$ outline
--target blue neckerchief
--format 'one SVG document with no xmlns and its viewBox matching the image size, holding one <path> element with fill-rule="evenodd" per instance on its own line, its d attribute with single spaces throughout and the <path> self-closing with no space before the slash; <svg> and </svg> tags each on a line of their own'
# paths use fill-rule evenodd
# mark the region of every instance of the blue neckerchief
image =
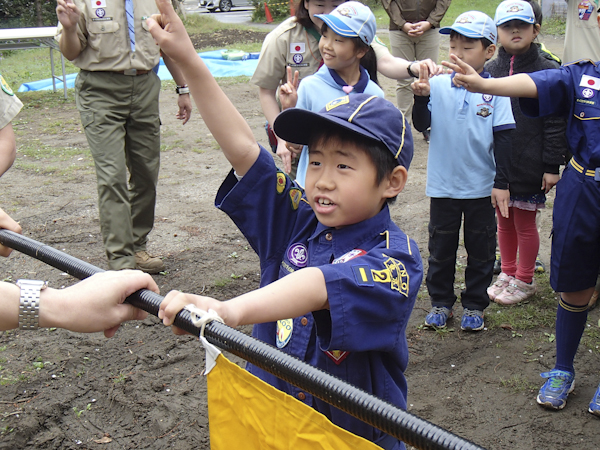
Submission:
<svg viewBox="0 0 600 450">
<path fill-rule="evenodd" d="M 358 93 L 363 93 L 367 86 L 369 81 L 369 77 L 367 72 L 364 67 L 360 66 L 360 76 L 359 80 L 353 87 L 353 92 Z M 346 82 L 339 76 L 335 70 L 328 68 L 330 74 L 336 83 L 341 87 L 348 86 Z"/>
<path fill-rule="evenodd" d="M 491 76 L 487 71 L 483 70 L 479 75 L 484 78 L 490 78 Z M 453 79 L 456 73 L 457 72 L 452 72 L 450 82 L 451 82 L 451 86 L 452 88 L 456 88 L 459 86 L 457 86 L 453 83 Z"/>
</svg>

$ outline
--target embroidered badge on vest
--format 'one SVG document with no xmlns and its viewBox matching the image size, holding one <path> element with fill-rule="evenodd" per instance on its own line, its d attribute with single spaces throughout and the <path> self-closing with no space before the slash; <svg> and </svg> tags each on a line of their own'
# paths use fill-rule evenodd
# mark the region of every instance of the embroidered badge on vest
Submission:
<svg viewBox="0 0 600 450">
<path fill-rule="evenodd" d="M 335 260 L 331 263 L 334 264 L 344 263 L 360 256 L 366 255 L 368 253 L 367 252 L 361 249 L 354 249 L 338 258 L 334 259 Z"/>
<path fill-rule="evenodd" d="M 493 115 L 488 107 L 482 107 L 477 113 L 477 115 L 482 117 L 485 118 L 490 117 L 488 116 Z"/>
<path fill-rule="evenodd" d="M 291 201 L 291 205 L 293 210 L 297 210 L 299 204 L 302 197 L 302 192 L 301 190 L 296 188 L 292 188 L 289 192 L 290 199 Z"/>
<path fill-rule="evenodd" d="M 92 8 L 106 8 L 106 0 L 91 0 L 91 4 Z"/>
<path fill-rule="evenodd" d="M 325 351 L 324 353 L 337 365 L 338 365 L 343 361 L 344 361 L 349 354 L 349 352 L 347 351 L 334 350 L 332 351 Z"/>
<path fill-rule="evenodd" d="M 289 261 L 297 267 L 302 268 L 307 265 L 308 257 L 308 253 L 307 248 L 304 244 L 300 243 L 296 243 L 289 246 L 286 255 Z"/>
<path fill-rule="evenodd" d="M 277 327 L 276 344 L 277 348 L 284 348 L 289 342 L 291 338 L 293 330 L 293 319 L 284 319 L 277 321 Z"/>
<path fill-rule="evenodd" d="M 276 192 L 279 194 L 283 193 L 284 190 L 286 186 L 286 177 L 284 173 L 279 171 L 278 171 L 276 175 Z"/>
<path fill-rule="evenodd" d="M 14 93 L 8 84 L 5 80 L 1 74 L 0 76 L 0 84 L 3 91 L 7 94 L 11 96 L 14 96 Z"/>
</svg>

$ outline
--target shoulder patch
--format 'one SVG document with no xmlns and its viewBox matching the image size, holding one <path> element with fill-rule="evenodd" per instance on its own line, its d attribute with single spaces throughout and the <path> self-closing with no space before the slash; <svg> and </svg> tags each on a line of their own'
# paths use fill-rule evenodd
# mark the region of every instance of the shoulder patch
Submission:
<svg viewBox="0 0 600 450">
<path fill-rule="evenodd" d="M 388 47 L 378 38 L 377 34 L 374 38 L 374 41 L 381 45 L 385 47 Z"/>
<path fill-rule="evenodd" d="M 286 177 L 284 173 L 280 171 L 279 170 L 276 174 L 276 190 L 278 194 L 282 194 L 286 186 Z"/>
<path fill-rule="evenodd" d="M 297 210 L 299 204 L 302 197 L 302 192 L 300 189 L 296 188 L 291 188 L 293 189 L 290 189 L 289 193 L 291 204 L 293 210 Z"/>
<path fill-rule="evenodd" d="M 1 74 L 0 76 L 0 81 L 1 89 L 7 94 L 11 96 L 14 96 L 14 92 L 13 91 L 5 80 Z"/>
</svg>

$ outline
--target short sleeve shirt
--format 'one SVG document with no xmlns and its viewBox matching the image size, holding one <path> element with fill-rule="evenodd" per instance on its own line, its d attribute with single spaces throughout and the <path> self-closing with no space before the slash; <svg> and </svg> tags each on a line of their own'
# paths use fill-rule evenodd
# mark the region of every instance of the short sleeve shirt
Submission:
<svg viewBox="0 0 600 450">
<path fill-rule="evenodd" d="M 493 150 L 494 132 L 515 128 L 510 98 L 469 92 L 465 89 L 454 86 L 451 75 L 442 75 L 431 78 L 430 83 L 431 89 L 429 107 L 431 114 L 431 133 L 428 157 L 426 193 L 429 197 L 440 198 L 473 199 L 491 196 L 496 170 Z M 484 72 L 482 76 L 490 76 Z"/>
<path fill-rule="evenodd" d="M 21 101 L 17 97 L 1 75 L 0 76 L 0 129 L 2 129 L 8 125 L 20 111 L 23 105 Z"/>
<path fill-rule="evenodd" d="M 150 70 L 160 62 L 160 51 L 148 29 L 146 18 L 158 12 L 155 0 L 134 0 L 135 53 L 131 51 L 129 34 L 124 1 L 96 1 L 73 0 L 81 12 L 77 33 L 81 44 L 82 52 L 71 62 L 81 69 L 92 71 L 119 71 L 131 69 Z M 60 41 L 62 34 L 62 26 L 59 22 L 56 40 Z"/>
<path fill-rule="evenodd" d="M 403 409 L 406 405 L 406 381 L 403 373 L 408 363 L 408 348 L 405 331 L 422 279 L 422 262 L 417 246 L 391 220 L 387 206 L 375 217 L 340 229 L 327 228 L 318 222 L 301 189 L 276 167 L 272 156 L 262 148 L 259 158 L 239 182 L 231 172 L 218 191 L 215 204 L 232 218 L 259 256 L 261 264 L 261 287 L 304 267 L 317 267 L 324 273 L 330 309 L 283 321 L 254 325 L 253 336 L 268 343 Z M 376 443 L 383 436 L 382 432 L 305 393 L 299 389 L 250 364 L 248 370 L 266 382 L 314 407 L 340 426 Z"/>
</svg>

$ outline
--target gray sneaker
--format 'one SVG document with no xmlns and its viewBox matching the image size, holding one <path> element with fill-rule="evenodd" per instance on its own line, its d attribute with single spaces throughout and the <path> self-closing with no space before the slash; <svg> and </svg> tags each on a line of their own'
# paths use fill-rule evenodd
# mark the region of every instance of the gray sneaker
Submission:
<svg viewBox="0 0 600 450">
<path fill-rule="evenodd" d="M 152 274 L 156 274 L 165 270 L 165 267 L 163 262 L 160 258 L 152 256 L 146 251 L 138 251 L 135 255 L 136 268 L 146 273 Z"/>
</svg>

